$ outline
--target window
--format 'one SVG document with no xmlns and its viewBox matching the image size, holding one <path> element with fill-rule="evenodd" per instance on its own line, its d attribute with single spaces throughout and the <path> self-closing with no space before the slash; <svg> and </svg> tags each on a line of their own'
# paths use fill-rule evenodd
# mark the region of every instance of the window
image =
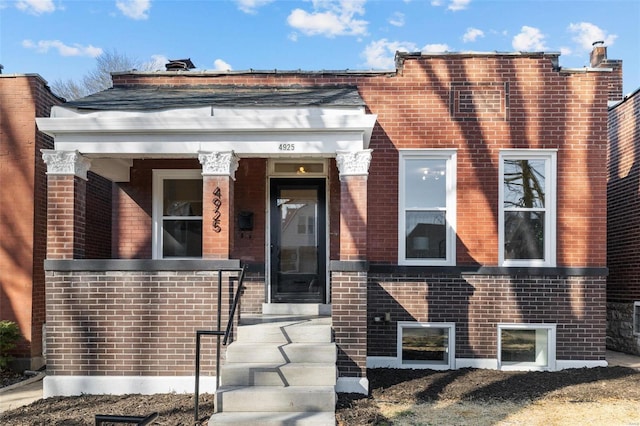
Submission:
<svg viewBox="0 0 640 426">
<path fill-rule="evenodd" d="M 530 325 L 514 324 L 503 324 L 498 326 L 498 363 L 500 369 L 509 370 L 533 369 L 534 370 L 555 370 L 555 356 L 556 324 L 534 324 Z"/>
<path fill-rule="evenodd" d="M 398 341 L 397 346 L 398 366 L 407 368 L 454 369 L 455 351 L 455 323 L 424 323 L 400 321 L 398 324 Z"/>
<path fill-rule="evenodd" d="M 410 265 L 455 265 L 455 248 L 456 152 L 451 150 L 408 150 L 400 152 L 399 203 L 399 264 Z"/>
<path fill-rule="evenodd" d="M 499 224 L 499 255 L 501 264 L 507 266 L 555 266 L 555 222 L 556 152 L 540 150 L 507 150 L 500 153 Z"/>
<path fill-rule="evenodd" d="M 634 301 L 633 314 L 633 331 L 635 335 L 640 335 L 640 301 L 636 301 L 635 303 Z"/>
<path fill-rule="evenodd" d="M 202 215 L 203 209 L 202 194 L 203 188 L 201 170 L 154 170 L 153 181 L 153 222 L 154 226 L 153 239 L 153 253 L 155 259 L 178 258 L 202 258 Z"/>
</svg>

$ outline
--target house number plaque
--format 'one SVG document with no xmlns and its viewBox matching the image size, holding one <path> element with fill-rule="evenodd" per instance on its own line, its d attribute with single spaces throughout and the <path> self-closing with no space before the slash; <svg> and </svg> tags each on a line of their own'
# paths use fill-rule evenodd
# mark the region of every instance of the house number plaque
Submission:
<svg viewBox="0 0 640 426">
<path fill-rule="evenodd" d="M 220 217 L 221 217 L 220 208 L 222 205 L 221 194 L 221 190 L 217 186 L 213 192 L 213 202 L 214 207 L 213 224 L 212 222 L 213 229 L 216 233 L 220 233 L 222 230 L 220 223 L 221 222 Z"/>
</svg>

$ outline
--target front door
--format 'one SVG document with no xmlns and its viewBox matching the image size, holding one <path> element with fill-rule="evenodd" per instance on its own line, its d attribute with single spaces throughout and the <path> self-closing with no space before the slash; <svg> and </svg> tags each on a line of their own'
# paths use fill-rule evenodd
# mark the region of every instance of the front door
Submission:
<svg viewBox="0 0 640 426">
<path fill-rule="evenodd" d="M 326 303 L 326 199 L 324 179 L 271 179 L 270 190 L 271 273 L 270 277 L 271 303 Z"/>
</svg>

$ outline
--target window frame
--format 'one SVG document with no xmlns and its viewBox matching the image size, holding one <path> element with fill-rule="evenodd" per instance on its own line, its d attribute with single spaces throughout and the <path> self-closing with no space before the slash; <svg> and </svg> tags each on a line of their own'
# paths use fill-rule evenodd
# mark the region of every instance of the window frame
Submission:
<svg viewBox="0 0 640 426">
<path fill-rule="evenodd" d="M 552 323 L 519 324 L 503 323 L 497 324 L 497 365 L 499 370 L 508 371 L 520 371 L 524 370 L 535 371 L 556 371 L 556 366 L 557 324 Z M 502 329 L 515 330 L 547 330 L 547 365 L 540 365 L 535 362 L 510 362 L 506 364 L 502 361 Z"/>
<path fill-rule="evenodd" d="M 397 336 L 396 361 L 398 368 L 417 369 L 450 370 L 455 368 L 455 348 L 456 344 L 455 331 L 455 322 L 427 322 L 405 321 L 397 321 Z M 446 363 L 424 361 L 408 362 L 403 362 L 402 353 L 403 328 L 438 328 L 447 329 L 449 333 L 448 338 L 448 359 Z"/>
<path fill-rule="evenodd" d="M 506 149 L 499 152 L 499 178 L 498 183 L 499 187 L 498 212 L 498 243 L 499 265 L 507 267 L 511 266 L 520 267 L 556 267 L 557 224 L 557 149 Z M 545 205 L 543 209 L 539 208 L 535 211 L 544 211 L 545 215 L 544 246 L 544 259 L 505 259 L 505 226 L 504 187 L 504 166 L 505 160 L 545 160 Z"/>
<path fill-rule="evenodd" d="M 398 199 L 398 264 L 410 266 L 456 266 L 456 222 L 457 154 L 457 150 L 449 149 L 399 149 Z M 445 230 L 446 240 L 446 254 L 444 259 L 432 258 L 415 259 L 406 257 L 406 210 L 416 211 L 416 209 L 408 209 L 405 204 L 406 184 L 405 180 L 406 160 L 446 160 L 446 197 L 445 218 L 446 226 Z M 425 209 L 423 211 L 433 211 Z"/>
<path fill-rule="evenodd" d="M 164 180 L 189 180 L 198 179 L 202 180 L 202 171 L 199 169 L 153 169 L 152 174 L 152 259 L 166 259 L 163 255 L 163 218 Z M 200 259 L 203 257 L 171 257 L 167 259 Z M 187 216 L 194 219 L 203 221 L 203 216 Z"/>
<path fill-rule="evenodd" d="M 633 325 L 633 335 L 638 336 L 640 336 L 640 301 L 635 301 L 633 305 L 633 309 L 632 313 L 633 319 L 632 323 Z"/>
</svg>

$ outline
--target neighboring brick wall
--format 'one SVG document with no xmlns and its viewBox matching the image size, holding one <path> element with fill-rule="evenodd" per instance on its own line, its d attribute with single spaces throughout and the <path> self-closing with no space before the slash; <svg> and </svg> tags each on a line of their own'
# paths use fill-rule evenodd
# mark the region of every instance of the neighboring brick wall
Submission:
<svg viewBox="0 0 640 426">
<path fill-rule="evenodd" d="M 456 322 L 456 358 L 497 358 L 497 323 L 533 324 L 538 323 L 557 323 L 556 355 L 558 360 L 605 360 L 606 311 L 605 300 L 605 277 L 518 277 L 471 275 L 411 275 L 397 276 L 370 273 L 368 287 L 368 356 L 396 357 L 397 321 L 439 322 Z M 373 317 L 382 315 L 387 312 L 391 313 L 392 323 L 373 324 Z"/>
<path fill-rule="evenodd" d="M 43 261 L 46 249 L 46 169 L 39 150 L 53 148 L 52 139 L 37 130 L 35 117 L 49 117 L 52 106 L 63 102 L 50 91 L 46 82 L 39 75 L 0 75 L 0 183 L 0 206 L 3 206 L 0 222 L 0 319 L 16 321 L 19 325 L 24 338 L 12 353 L 22 367 L 35 369 L 42 366 L 42 327 L 45 318 L 44 279 Z"/>
<path fill-rule="evenodd" d="M 610 349 L 630 353 L 640 354 L 640 336 L 633 335 L 633 303 L 640 300 L 640 166 L 638 162 L 640 158 L 640 89 L 609 110 L 609 141 L 608 164 L 609 178 L 607 192 L 608 219 L 607 223 L 608 243 L 608 266 L 610 271 L 607 282 L 608 320 L 607 345 Z"/>
<path fill-rule="evenodd" d="M 630 302 L 640 299 L 640 105 L 640 91 L 636 91 L 633 96 L 609 110 L 609 144 L 608 163 L 609 177 L 607 195 L 608 219 L 607 223 L 608 239 L 608 265 L 610 272 L 607 285 L 607 297 L 610 302 Z"/>
<path fill-rule="evenodd" d="M 212 330 L 216 324 L 217 288 L 217 271 L 90 272 L 61 272 L 47 271 L 47 341 L 48 375 L 102 376 L 106 375 L 171 376 L 193 375 L 195 362 L 195 330 Z M 215 373 L 215 338 L 202 338 L 202 374 Z M 224 279 L 223 294 L 227 294 L 228 282 Z M 222 324 L 226 324 L 226 308 L 224 308 Z"/>
</svg>

